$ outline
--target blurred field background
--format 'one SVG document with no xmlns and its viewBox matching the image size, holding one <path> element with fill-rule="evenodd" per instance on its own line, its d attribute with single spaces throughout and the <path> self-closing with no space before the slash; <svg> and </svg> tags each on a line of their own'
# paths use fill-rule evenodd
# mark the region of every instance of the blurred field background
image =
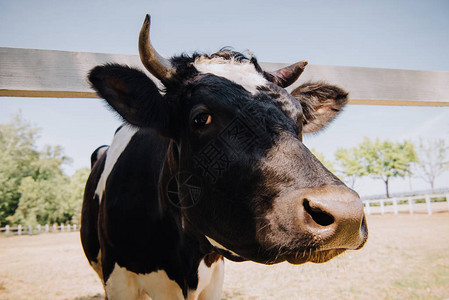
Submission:
<svg viewBox="0 0 449 300">
<path fill-rule="evenodd" d="M 445 212 L 429 216 L 425 214 L 375 215 L 368 216 L 369 238 L 365 247 L 361 250 L 348 252 L 324 264 L 308 264 L 296 266 L 285 263 L 272 266 L 266 266 L 250 262 L 240 263 L 226 262 L 226 272 L 222 299 L 449 299 L 449 213 Z M 0 237 L 0 299 L 102 299 L 103 291 L 100 281 L 85 259 L 77 232 L 70 233 L 57 233 L 26 236 Z"/>
</svg>

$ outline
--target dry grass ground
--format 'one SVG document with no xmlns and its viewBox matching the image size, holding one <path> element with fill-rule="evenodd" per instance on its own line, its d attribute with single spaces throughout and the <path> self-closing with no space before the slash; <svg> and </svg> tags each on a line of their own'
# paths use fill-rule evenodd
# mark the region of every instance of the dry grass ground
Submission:
<svg viewBox="0 0 449 300">
<path fill-rule="evenodd" d="M 265 266 L 253 263 L 238 263 L 226 262 L 226 273 L 223 298 L 232 299 L 449 299 L 449 213 L 439 213 L 429 216 L 423 214 L 368 216 L 370 235 L 367 245 L 361 250 L 348 252 L 325 264 L 309 264 L 295 266 L 283 263 L 273 266 Z M 18 237 L 0 238 L 0 299 L 94 299 L 103 294 L 101 283 L 86 261 L 80 245 L 78 233 L 61 233 Z"/>
</svg>

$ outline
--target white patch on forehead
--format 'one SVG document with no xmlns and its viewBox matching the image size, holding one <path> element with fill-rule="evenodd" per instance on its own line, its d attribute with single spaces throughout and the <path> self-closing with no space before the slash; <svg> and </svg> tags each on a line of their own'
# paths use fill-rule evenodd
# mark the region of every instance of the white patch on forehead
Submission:
<svg viewBox="0 0 449 300">
<path fill-rule="evenodd" d="M 269 82 L 257 71 L 252 63 L 248 61 L 239 62 L 234 59 L 228 60 L 220 57 L 211 59 L 203 57 L 196 59 L 193 65 L 200 73 L 210 73 L 227 79 L 235 83 L 240 85 L 252 94 L 256 94 L 258 92 L 257 87 L 266 85 Z"/>
<path fill-rule="evenodd" d="M 101 176 L 96 189 L 95 194 L 99 197 L 100 203 L 104 191 L 106 187 L 106 182 L 108 177 L 121 154 L 125 149 L 131 139 L 138 130 L 138 129 L 130 126 L 124 125 L 115 135 L 111 145 L 108 150 L 105 163 L 104 169 Z"/>
</svg>

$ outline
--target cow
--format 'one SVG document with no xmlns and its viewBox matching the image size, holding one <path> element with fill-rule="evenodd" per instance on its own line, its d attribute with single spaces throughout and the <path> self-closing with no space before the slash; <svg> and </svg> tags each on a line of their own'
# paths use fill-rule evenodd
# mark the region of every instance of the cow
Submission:
<svg viewBox="0 0 449 300">
<path fill-rule="evenodd" d="M 264 71 L 255 58 L 226 48 L 212 54 L 184 54 L 167 59 L 158 54 L 149 39 L 150 18 L 147 14 L 139 36 L 139 52 L 143 65 L 164 87 L 159 89 L 155 81 L 138 69 L 113 63 L 97 66 L 90 71 L 88 78 L 93 88 L 126 122 L 115 135 L 109 149 L 96 161 L 86 184 L 82 210 L 81 240 L 87 259 L 102 281 L 107 299 L 135 299 L 148 296 L 154 299 L 220 299 L 224 270 L 224 258 L 234 261 L 250 261 L 266 264 L 274 264 L 286 261 L 295 264 L 326 262 L 348 249 L 357 250 L 365 244 L 368 232 L 362 203 L 358 195 L 324 167 L 302 142 L 303 134 L 320 130 L 336 116 L 347 102 L 348 93 L 339 87 L 321 82 L 305 82 L 290 93 L 285 88 L 296 81 L 307 65 L 306 60 L 272 72 Z"/>
</svg>

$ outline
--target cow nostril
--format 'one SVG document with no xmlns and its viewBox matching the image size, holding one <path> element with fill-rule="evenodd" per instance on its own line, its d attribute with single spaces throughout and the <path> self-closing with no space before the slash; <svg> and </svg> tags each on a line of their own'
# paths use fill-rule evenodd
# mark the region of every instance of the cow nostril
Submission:
<svg viewBox="0 0 449 300">
<path fill-rule="evenodd" d="M 327 226 L 331 225 L 334 221 L 334 217 L 331 215 L 323 211 L 319 208 L 313 208 L 311 207 L 308 199 L 304 199 L 303 204 L 304 207 L 306 212 L 310 215 L 315 222 L 316 223 L 322 226 Z"/>
</svg>

